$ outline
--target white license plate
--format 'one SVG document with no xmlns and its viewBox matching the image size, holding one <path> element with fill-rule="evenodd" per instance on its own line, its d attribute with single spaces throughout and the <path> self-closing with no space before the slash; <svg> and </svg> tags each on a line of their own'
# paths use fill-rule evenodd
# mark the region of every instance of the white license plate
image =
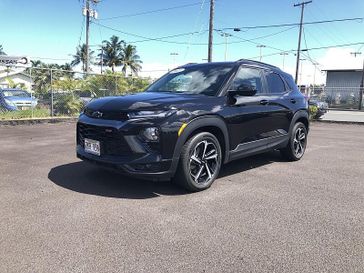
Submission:
<svg viewBox="0 0 364 273">
<path fill-rule="evenodd" d="M 85 152 L 99 156 L 100 156 L 100 142 L 95 140 L 89 139 L 86 138 L 84 141 Z"/>
</svg>

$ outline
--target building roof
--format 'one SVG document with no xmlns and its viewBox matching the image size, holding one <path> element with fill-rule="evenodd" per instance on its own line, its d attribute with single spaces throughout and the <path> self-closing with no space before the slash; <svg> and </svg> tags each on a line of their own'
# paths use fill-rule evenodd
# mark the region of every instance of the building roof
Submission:
<svg viewBox="0 0 364 273">
<path fill-rule="evenodd" d="M 342 69 L 324 69 L 321 71 L 334 72 L 362 72 L 363 70 L 364 69 L 350 68 L 346 68 Z"/>
</svg>

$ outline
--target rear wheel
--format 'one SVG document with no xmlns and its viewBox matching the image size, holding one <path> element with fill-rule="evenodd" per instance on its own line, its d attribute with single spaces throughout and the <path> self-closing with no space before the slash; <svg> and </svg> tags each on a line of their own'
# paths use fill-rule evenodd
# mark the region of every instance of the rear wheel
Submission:
<svg viewBox="0 0 364 273">
<path fill-rule="evenodd" d="M 213 134 L 206 132 L 202 132 L 190 138 L 184 145 L 182 149 L 178 169 L 174 180 L 182 186 L 191 191 L 200 191 L 209 188 L 217 177 L 221 168 L 222 156 L 221 148 L 218 140 Z"/>
<path fill-rule="evenodd" d="M 282 155 L 287 159 L 292 161 L 296 161 L 301 159 L 303 156 L 305 152 L 307 143 L 307 130 L 306 126 L 302 123 L 301 122 L 297 122 L 294 126 L 291 135 L 288 145 L 283 149 L 281 151 Z"/>
</svg>

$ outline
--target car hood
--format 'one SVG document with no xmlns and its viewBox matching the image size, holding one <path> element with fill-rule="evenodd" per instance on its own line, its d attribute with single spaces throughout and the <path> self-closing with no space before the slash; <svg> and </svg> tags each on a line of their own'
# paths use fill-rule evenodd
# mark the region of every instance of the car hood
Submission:
<svg viewBox="0 0 364 273">
<path fill-rule="evenodd" d="M 188 104 L 195 104 L 199 102 L 203 102 L 203 99 L 208 96 L 197 94 L 180 94 L 165 92 L 142 92 L 138 93 L 129 95 L 112 97 L 106 97 L 94 100 L 87 104 L 87 108 L 96 111 L 126 111 L 149 110 L 156 109 L 161 110 L 166 109 L 170 109 L 170 107 L 179 107 L 188 106 Z"/>
</svg>

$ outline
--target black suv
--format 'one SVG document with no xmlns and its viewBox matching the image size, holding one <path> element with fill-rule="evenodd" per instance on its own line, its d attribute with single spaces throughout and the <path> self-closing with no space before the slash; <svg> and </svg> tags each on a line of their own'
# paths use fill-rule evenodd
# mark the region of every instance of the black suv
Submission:
<svg viewBox="0 0 364 273">
<path fill-rule="evenodd" d="M 307 102 L 296 86 L 291 76 L 278 68 L 264 63 L 247 60 L 240 60 L 236 62 L 189 64 L 174 69 L 152 84 L 143 92 L 125 96 L 101 98 L 90 102 L 80 116 L 77 126 L 77 156 L 81 159 L 103 166 L 115 168 L 127 174 L 141 178 L 156 180 L 173 179 L 191 191 L 197 191 L 209 188 L 218 175 L 222 164 L 243 157 L 275 149 L 279 149 L 288 160 L 299 160 L 305 152 L 309 123 Z"/>
</svg>

